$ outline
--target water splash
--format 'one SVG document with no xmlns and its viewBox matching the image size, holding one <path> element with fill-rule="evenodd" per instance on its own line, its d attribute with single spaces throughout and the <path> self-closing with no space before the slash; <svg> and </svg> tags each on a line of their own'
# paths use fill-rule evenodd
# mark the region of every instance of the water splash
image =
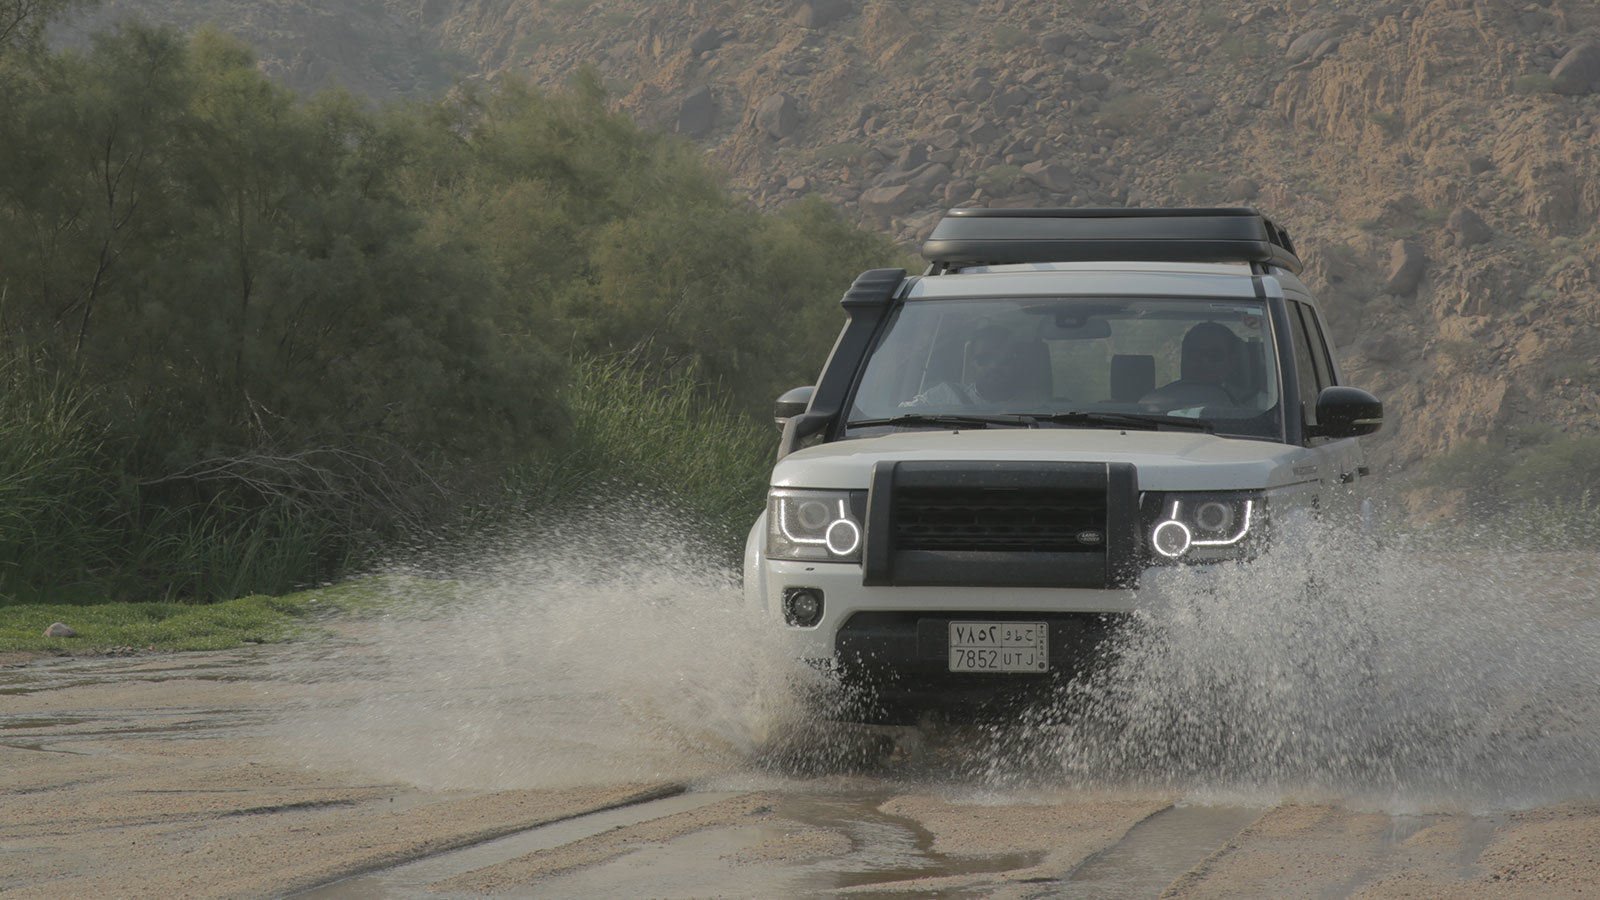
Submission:
<svg viewBox="0 0 1600 900">
<path fill-rule="evenodd" d="M 984 775 L 1001 781 L 1052 770 L 1077 783 L 1134 782 L 1216 793 L 1332 795 L 1381 808 L 1523 806 L 1597 793 L 1600 781 L 1600 597 L 1592 555 L 1423 550 L 1417 542 L 1397 541 L 1387 547 L 1322 528 L 1278 549 L 1255 564 L 1203 576 L 1180 570 L 1160 585 L 1139 626 L 1124 635 L 1114 664 L 1096 677 L 1072 686 L 1056 708 L 1039 712 L 1021 727 L 991 732 Z"/>
<path fill-rule="evenodd" d="M 303 759 L 433 788 L 539 788 L 658 779 L 693 779 L 741 767 L 771 727 L 796 717 L 791 681 L 798 669 L 771 632 L 751 624 L 735 576 L 695 545 L 691 533 L 669 520 L 604 510 L 528 539 L 479 549 L 450 568 L 455 583 L 445 600 L 431 578 L 425 594 L 374 624 L 341 652 L 311 664 L 322 695 L 286 722 L 285 737 Z"/>
<path fill-rule="evenodd" d="M 1600 563 L 1580 554 L 1436 550 L 1403 539 L 1384 546 L 1324 531 L 1280 547 L 1258 563 L 1205 576 L 1178 569 L 1154 586 L 1140 624 L 1124 635 L 1112 665 L 1011 727 L 964 732 L 960 745 L 890 770 L 901 779 L 1004 792 L 1042 784 L 1097 788 L 1156 786 L 1203 796 L 1260 798 L 1312 794 L 1388 809 L 1528 806 L 1600 792 Z M 670 521 L 642 521 L 636 512 L 601 511 L 561 532 L 481 550 L 451 569 L 458 585 L 450 601 L 418 600 L 411 613 L 388 616 L 343 650 L 311 663 L 321 697 L 292 717 L 284 732 L 305 759 L 433 788 L 550 787 L 659 778 L 748 783 L 770 760 L 768 738 L 786 732 L 813 743 L 813 759 L 857 760 L 796 696 L 800 671 L 772 629 L 746 615 L 735 576 Z"/>
</svg>

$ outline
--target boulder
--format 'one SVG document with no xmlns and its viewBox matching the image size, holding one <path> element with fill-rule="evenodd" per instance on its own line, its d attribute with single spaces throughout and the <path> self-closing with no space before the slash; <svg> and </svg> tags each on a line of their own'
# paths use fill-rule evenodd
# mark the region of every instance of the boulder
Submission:
<svg viewBox="0 0 1600 900">
<path fill-rule="evenodd" d="M 1337 31 L 1332 28 L 1318 28 L 1303 34 L 1291 41 L 1286 52 L 1286 60 L 1292 64 L 1297 63 L 1310 59 L 1330 41 L 1337 39 Z"/>
<path fill-rule="evenodd" d="M 798 103 L 794 97 L 786 93 L 779 93 L 768 96 L 760 103 L 757 109 L 755 123 L 758 130 L 776 139 L 781 139 L 794 133 L 799 124 L 799 114 Z"/>
<path fill-rule="evenodd" d="M 1028 163 L 1022 167 L 1022 176 L 1041 189 L 1058 194 L 1068 193 L 1072 188 L 1074 181 L 1072 170 L 1063 164 L 1041 160 Z"/>
<path fill-rule="evenodd" d="M 920 193 L 909 184 L 901 184 L 893 186 L 869 188 L 861 193 L 858 203 L 861 210 L 868 215 L 888 217 L 904 214 L 926 200 L 928 195 Z"/>
<path fill-rule="evenodd" d="M 1559 93 L 1573 95 L 1587 94 L 1600 92 L 1600 42 L 1591 41 L 1580 44 L 1572 49 L 1559 60 L 1550 72 Z"/>
<path fill-rule="evenodd" d="M 77 632 L 69 626 L 60 622 L 53 622 L 44 632 L 44 636 L 49 637 L 61 637 L 68 638 L 77 636 Z"/>
<path fill-rule="evenodd" d="M 1446 223 L 1449 230 L 1454 236 L 1458 247 L 1469 247 L 1486 242 L 1492 238 L 1493 231 L 1477 212 L 1466 206 L 1459 206 L 1451 213 Z"/>
<path fill-rule="evenodd" d="M 707 51 L 716 49 L 721 46 L 724 38 L 722 32 L 715 28 L 707 28 L 695 34 L 691 39 L 688 46 L 693 54 L 698 55 Z"/>
<path fill-rule="evenodd" d="M 1414 295 L 1426 271 L 1426 261 L 1421 244 L 1410 241 L 1398 240 L 1391 247 L 1389 272 L 1382 289 L 1385 293 L 1396 296 L 1406 297 Z"/>
<path fill-rule="evenodd" d="M 689 91 L 680 101 L 674 126 L 674 130 L 678 133 L 693 137 L 703 136 L 711 130 L 715 119 L 715 107 L 713 97 L 708 87 L 702 86 Z"/>
<path fill-rule="evenodd" d="M 1227 184 L 1227 195 L 1229 199 L 1248 200 L 1254 200 L 1259 195 L 1259 185 L 1251 178 L 1242 175 L 1232 178 Z"/>
<path fill-rule="evenodd" d="M 921 194 L 930 196 L 942 194 L 944 186 L 949 180 L 951 176 L 951 170 L 946 164 L 934 163 L 920 170 L 908 183 L 914 190 Z"/>
<path fill-rule="evenodd" d="M 802 0 L 796 8 L 793 18 L 796 23 L 809 28 L 821 28 L 847 16 L 854 12 L 853 5 L 849 0 Z"/>
<path fill-rule="evenodd" d="M 1063 54 L 1074 42 L 1073 36 L 1069 33 L 1059 31 L 1046 34 L 1040 37 L 1038 42 L 1041 50 L 1047 55 L 1056 56 Z"/>
</svg>

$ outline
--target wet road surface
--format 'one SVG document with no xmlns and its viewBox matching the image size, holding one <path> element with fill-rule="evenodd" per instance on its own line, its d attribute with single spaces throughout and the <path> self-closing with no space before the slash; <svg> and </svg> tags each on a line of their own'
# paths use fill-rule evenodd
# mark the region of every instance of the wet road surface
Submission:
<svg viewBox="0 0 1600 900">
<path fill-rule="evenodd" d="M 774 775 L 746 767 L 696 781 L 628 779 L 566 786 L 462 789 L 425 788 L 307 761 L 281 723 L 328 694 L 306 662 L 331 650 L 302 645 L 215 653 L 38 659 L 0 669 L 0 889 L 15 896 L 258 896 L 303 893 L 313 897 L 568 896 L 758 897 L 785 896 L 1117 897 L 1250 895 L 1395 896 L 1404 894 L 1557 895 L 1600 890 L 1600 805 L 1580 798 L 1526 809 L 1363 809 L 1325 795 L 1255 797 L 1129 788 L 1078 789 L 1035 783 L 1005 788 L 894 766 L 808 777 Z M 362 692 L 346 684 L 342 702 L 360 707 Z"/>
</svg>

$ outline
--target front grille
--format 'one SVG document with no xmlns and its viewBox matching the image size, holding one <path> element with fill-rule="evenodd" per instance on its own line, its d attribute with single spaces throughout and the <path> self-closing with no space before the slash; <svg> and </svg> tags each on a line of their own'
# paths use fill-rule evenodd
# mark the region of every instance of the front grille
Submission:
<svg viewBox="0 0 1600 900">
<path fill-rule="evenodd" d="M 1105 490 L 1023 490 L 1011 488 L 954 487 L 950 488 L 907 488 L 896 491 L 893 518 L 896 548 L 900 550 L 967 551 L 989 551 L 1029 553 L 1101 550 L 1105 531 Z"/>
<path fill-rule="evenodd" d="M 907 461 L 877 464 L 869 493 L 863 557 L 864 585 L 986 586 L 1103 588 L 1128 585 L 1134 574 L 1138 507 L 1137 480 L 1133 465 L 1120 463 L 975 461 Z"/>
</svg>

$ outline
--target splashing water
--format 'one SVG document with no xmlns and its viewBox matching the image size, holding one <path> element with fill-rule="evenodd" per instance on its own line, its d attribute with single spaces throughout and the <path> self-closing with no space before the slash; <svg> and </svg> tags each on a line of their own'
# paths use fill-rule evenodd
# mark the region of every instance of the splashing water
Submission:
<svg viewBox="0 0 1600 900">
<path fill-rule="evenodd" d="M 1021 771 L 1055 770 L 1080 783 L 1135 782 L 1192 790 L 1330 794 L 1390 809 L 1423 806 L 1525 806 L 1596 793 L 1600 781 L 1600 593 L 1592 554 L 1421 551 L 1402 542 L 1385 550 L 1330 529 L 1319 529 L 1251 564 L 1206 575 L 1178 570 L 1158 588 L 1141 622 L 1122 637 L 1114 663 L 1094 677 L 1072 686 L 1056 708 L 1039 712 L 1021 727 L 991 732 L 985 774 L 1003 781 Z"/>
<path fill-rule="evenodd" d="M 758 628 L 745 613 L 737 578 L 696 549 L 671 522 L 640 522 L 640 515 L 599 515 L 518 549 L 484 552 L 453 568 L 457 585 L 450 600 L 422 599 L 407 613 L 387 615 L 343 652 L 308 664 L 322 695 L 287 721 L 285 737 L 303 759 L 432 788 L 541 788 L 660 779 L 694 779 L 740 767 L 771 726 L 795 717 L 790 680 L 798 669 L 770 630 Z"/>
<path fill-rule="evenodd" d="M 1051 782 L 1086 787 L 1157 785 L 1195 792 L 1328 793 L 1393 809 L 1423 806 L 1521 806 L 1595 794 L 1600 783 L 1600 568 L 1591 554 L 1423 551 L 1403 542 L 1384 548 L 1327 531 L 1278 548 L 1257 563 L 1206 575 L 1176 569 L 1146 592 L 1147 610 L 1119 641 L 1113 663 L 1014 725 L 987 730 L 961 748 L 960 778 L 988 788 Z M 662 524 L 619 526 L 637 515 L 599 515 L 586 525 L 456 567 L 461 590 L 454 603 L 421 602 L 416 614 L 385 617 L 354 645 L 310 664 L 322 695 L 286 723 L 286 735 L 305 758 L 433 788 L 548 787 L 648 779 L 716 779 L 751 771 L 766 737 L 816 716 L 795 698 L 798 669 L 774 628 L 747 615 L 735 577 Z"/>
</svg>

